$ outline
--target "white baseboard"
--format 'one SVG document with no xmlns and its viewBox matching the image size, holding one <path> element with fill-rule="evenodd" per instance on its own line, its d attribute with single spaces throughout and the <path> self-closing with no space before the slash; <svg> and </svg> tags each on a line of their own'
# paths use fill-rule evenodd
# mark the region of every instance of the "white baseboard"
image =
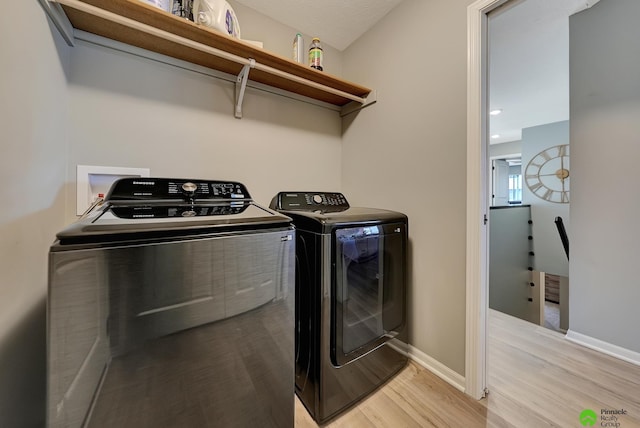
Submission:
<svg viewBox="0 0 640 428">
<path fill-rule="evenodd" d="M 460 391 L 465 392 L 466 386 L 465 378 L 461 375 L 451 369 L 413 346 L 409 345 L 408 348 L 408 357 L 420 365 L 433 373 Z"/>
<path fill-rule="evenodd" d="M 570 341 L 580 345 L 600 352 L 627 362 L 640 366 L 640 353 L 626 349 L 616 345 L 576 332 L 569 329 L 566 334 L 565 338 Z"/>
</svg>

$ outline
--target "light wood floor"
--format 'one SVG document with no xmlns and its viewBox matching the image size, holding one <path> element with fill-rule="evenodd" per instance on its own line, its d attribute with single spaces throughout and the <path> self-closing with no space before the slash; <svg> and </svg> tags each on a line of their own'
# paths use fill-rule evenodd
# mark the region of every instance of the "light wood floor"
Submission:
<svg viewBox="0 0 640 428">
<path fill-rule="evenodd" d="M 411 363 L 393 379 L 355 407 L 329 423 L 327 427 L 363 428 L 376 427 L 445 427 L 462 428 L 485 427 L 581 427 L 579 416 L 582 410 L 590 408 L 600 415 L 602 409 L 624 409 L 628 414 L 618 417 L 619 428 L 640 427 L 640 367 L 616 359 L 569 342 L 560 333 L 490 310 L 489 314 L 488 363 L 488 376 L 489 396 L 479 401 L 473 400 L 415 363 Z M 317 427 L 302 404 L 296 399 L 295 427 L 300 428 Z M 599 419 L 595 426 L 602 426 Z"/>
</svg>

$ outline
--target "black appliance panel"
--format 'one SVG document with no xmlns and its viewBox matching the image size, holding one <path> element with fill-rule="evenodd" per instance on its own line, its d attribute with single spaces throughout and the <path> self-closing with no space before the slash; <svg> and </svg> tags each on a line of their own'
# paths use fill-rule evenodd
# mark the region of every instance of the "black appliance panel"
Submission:
<svg viewBox="0 0 640 428">
<path fill-rule="evenodd" d="M 332 192 L 280 192 L 272 200 L 270 206 L 272 209 L 283 210 L 299 210 L 308 211 L 331 212 L 340 212 L 349 208 L 349 204 L 342 193 Z"/>
<path fill-rule="evenodd" d="M 245 211 L 249 204 L 241 203 L 237 204 L 200 205 L 189 205 L 185 204 L 179 205 L 132 205 L 112 206 L 111 211 L 115 217 L 122 219 L 140 219 L 163 218 L 196 217 L 240 214 Z"/>
<path fill-rule="evenodd" d="M 315 403 L 317 399 L 317 393 L 320 384 L 319 371 L 321 307 L 322 292 L 321 257 L 322 247 L 320 235 L 306 231 L 297 230 L 296 235 L 295 313 L 296 326 L 295 331 L 295 379 L 296 393 L 300 396 L 303 403 Z M 315 409 L 309 408 L 310 413 L 314 414 Z"/>
<path fill-rule="evenodd" d="M 156 201 L 187 200 L 200 200 L 251 199 L 246 187 L 241 183 L 232 181 L 200 180 L 165 178 L 135 177 L 129 177 L 116 180 L 104 200 L 111 201 L 129 201 L 133 200 Z"/>
</svg>

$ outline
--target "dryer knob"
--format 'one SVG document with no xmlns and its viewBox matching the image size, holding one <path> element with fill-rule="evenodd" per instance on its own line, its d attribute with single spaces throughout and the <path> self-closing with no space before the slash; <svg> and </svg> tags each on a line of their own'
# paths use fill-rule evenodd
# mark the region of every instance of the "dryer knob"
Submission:
<svg viewBox="0 0 640 428">
<path fill-rule="evenodd" d="M 321 195 L 316 194 L 312 196 L 314 197 L 312 198 L 314 203 L 319 204 L 323 202 L 323 199 Z"/>
</svg>

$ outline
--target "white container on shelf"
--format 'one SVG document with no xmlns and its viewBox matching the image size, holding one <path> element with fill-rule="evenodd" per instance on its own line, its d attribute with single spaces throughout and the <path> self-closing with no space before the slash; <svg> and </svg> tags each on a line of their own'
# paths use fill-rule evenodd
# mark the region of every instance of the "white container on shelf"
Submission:
<svg viewBox="0 0 640 428">
<path fill-rule="evenodd" d="M 233 9 L 226 0 L 194 0 L 193 7 L 193 16 L 196 23 L 212 28 L 216 29 L 235 38 L 241 38 L 240 26 L 235 13 Z"/>
<path fill-rule="evenodd" d="M 139 0 L 141 1 L 150 4 L 168 12 L 171 12 L 172 0 Z"/>
<path fill-rule="evenodd" d="M 306 61 L 304 41 L 302 35 L 298 32 L 294 38 L 293 47 L 293 61 L 300 63 L 305 63 Z"/>
</svg>

